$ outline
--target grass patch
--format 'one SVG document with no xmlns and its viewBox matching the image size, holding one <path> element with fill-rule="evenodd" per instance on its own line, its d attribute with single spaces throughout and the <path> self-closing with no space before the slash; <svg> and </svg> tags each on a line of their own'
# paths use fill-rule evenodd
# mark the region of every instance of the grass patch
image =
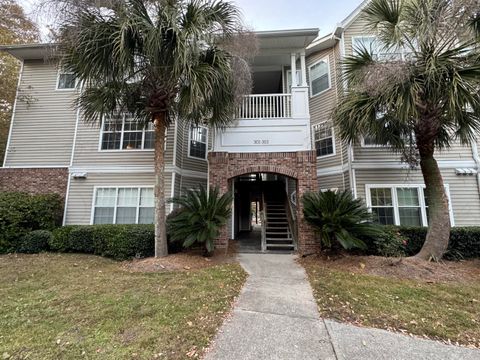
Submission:
<svg viewBox="0 0 480 360">
<path fill-rule="evenodd" d="M 456 284 L 452 283 L 437 283 L 433 284 L 412 280 L 406 280 L 354 273 L 347 271 L 329 269 L 324 265 L 312 262 L 305 262 L 304 265 L 308 274 L 318 305 L 321 316 L 355 324 L 403 332 L 459 344 L 480 347 L 480 282 Z"/>
<path fill-rule="evenodd" d="M 0 290 L 0 357 L 11 359 L 168 359 L 181 359 L 201 353 L 215 334 L 231 304 L 244 282 L 246 275 L 238 264 L 221 265 L 194 271 L 151 273 L 132 273 L 122 270 L 120 263 L 94 256 L 69 254 L 17 255 L 0 256 L 0 276 L 2 283 Z"/>
</svg>

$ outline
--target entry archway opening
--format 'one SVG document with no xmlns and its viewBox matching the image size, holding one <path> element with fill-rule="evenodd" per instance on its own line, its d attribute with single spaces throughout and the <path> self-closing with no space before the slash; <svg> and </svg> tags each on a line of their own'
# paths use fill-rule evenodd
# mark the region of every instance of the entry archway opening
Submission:
<svg viewBox="0 0 480 360">
<path fill-rule="evenodd" d="M 231 179 L 231 185 L 234 196 L 232 211 L 231 237 L 236 243 L 239 252 L 291 252 L 297 249 L 297 223 L 296 219 L 297 207 L 297 179 L 278 173 L 256 172 L 239 175 Z"/>
</svg>

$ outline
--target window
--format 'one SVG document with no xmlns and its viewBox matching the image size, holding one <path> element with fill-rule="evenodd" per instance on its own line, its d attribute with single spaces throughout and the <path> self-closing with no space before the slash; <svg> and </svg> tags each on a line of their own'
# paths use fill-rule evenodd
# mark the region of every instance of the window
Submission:
<svg viewBox="0 0 480 360">
<path fill-rule="evenodd" d="M 385 225 L 391 225 L 395 223 L 394 218 L 394 211 L 392 193 L 391 189 L 387 188 L 377 188 L 370 190 L 371 202 L 371 209 L 375 220 L 379 223 Z"/>
<path fill-rule="evenodd" d="M 138 188 L 136 187 L 124 187 L 120 188 L 100 188 L 96 189 L 92 221 L 93 224 L 151 224 L 154 220 L 154 195 L 153 188 L 147 187 Z"/>
<path fill-rule="evenodd" d="M 68 90 L 75 89 L 76 87 L 76 78 L 74 74 L 72 73 L 60 72 L 58 73 L 57 84 L 57 89 L 64 90 Z"/>
<path fill-rule="evenodd" d="M 378 223 L 386 225 L 419 226 L 428 226 L 428 204 L 424 192 L 424 186 L 420 185 L 419 186 L 397 185 L 393 186 L 377 185 L 367 185 L 367 204 L 370 208 L 374 218 Z M 450 217 L 453 224 L 452 210 L 450 207 Z M 449 196 L 448 186 L 446 186 L 447 195 Z"/>
<path fill-rule="evenodd" d="M 365 49 L 372 55 L 374 59 L 379 60 L 398 60 L 404 58 L 406 52 L 402 49 L 385 49 L 384 47 L 376 37 L 371 35 L 365 35 L 361 36 L 356 36 L 352 38 L 353 54 L 357 53 L 361 50 Z"/>
<path fill-rule="evenodd" d="M 329 66 L 328 61 L 326 58 L 314 64 L 309 67 L 310 84 L 310 88 L 311 96 L 317 95 L 329 89 L 330 87 L 330 83 Z"/>
<path fill-rule="evenodd" d="M 190 129 L 189 138 L 189 149 L 188 153 L 190 157 L 202 159 L 206 159 L 207 155 L 207 150 L 208 130 L 206 127 L 200 126 L 194 126 L 192 125 Z"/>
<path fill-rule="evenodd" d="M 118 116 L 104 119 L 102 126 L 101 143 L 101 150 L 131 150 L 154 149 L 154 128 L 152 123 L 149 123 L 146 128 L 142 124 L 131 118 L 120 114 Z"/>
<path fill-rule="evenodd" d="M 317 157 L 321 157 L 323 156 L 335 154 L 334 140 L 332 123 L 330 121 L 326 121 L 319 124 L 313 126 L 314 134 L 314 140 Z"/>
</svg>

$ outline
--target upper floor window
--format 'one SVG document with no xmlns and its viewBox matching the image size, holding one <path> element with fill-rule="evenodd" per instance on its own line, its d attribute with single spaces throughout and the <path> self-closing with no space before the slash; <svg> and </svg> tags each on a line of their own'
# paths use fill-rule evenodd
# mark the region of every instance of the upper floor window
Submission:
<svg viewBox="0 0 480 360">
<path fill-rule="evenodd" d="M 379 60 L 395 60 L 402 59 L 407 53 L 402 49 L 385 49 L 376 36 L 370 35 L 363 35 L 361 36 L 356 36 L 352 38 L 352 45 L 354 54 L 358 54 L 359 51 L 365 49 L 372 55 L 374 59 Z"/>
<path fill-rule="evenodd" d="M 117 117 L 105 118 L 102 125 L 101 144 L 101 150 L 129 150 L 154 149 L 154 136 L 155 134 L 153 124 L 149 123 L 146 127 L 142 124 L 130 117 L 124 114 Z"/>
<path fill-rule="evenodd" d="M 310 84 L 310 88 L 311 96 L 317 95 L 329 89 L 330 89 L 330 81 L 329 66 L 328 59 L 326 58 L 317 62 L 309 67 Z"/>
<path fill-rule="evenodd" d="M 314 141 L 315 145 L 316 153 L 318 157 L 335 154 L 334 138 L 333 127 L 331 121 L 324 121 L 324 122 L 317 124 L 313 126 L 314 134 Z"/>
<path fill-rule="evenodd" d="M 97 188 L 94 195 L 94 206 L 92 216 L 92 224 L 151 224 L 154 220 L 154 192 L 152 187 L 107 187 L 105 188 Z"/>
<path fill-rule="evenodd" d="M 57 81 L 57 90 L 68 90 L 75 89 L 76 87 L 76 78 L 74 74 L 72 73 L 65 72 L 59 71 Z"/>
<path fill-rule="evenodd" d="M 188 153 L 190 157 L 202 159 L 206 159 L 207 155 L 208 132 L 208 128 L 203 126 L 196 126 L 192 125 L 190 128 L 189 137 L 189 146 Z"/>
</svg>

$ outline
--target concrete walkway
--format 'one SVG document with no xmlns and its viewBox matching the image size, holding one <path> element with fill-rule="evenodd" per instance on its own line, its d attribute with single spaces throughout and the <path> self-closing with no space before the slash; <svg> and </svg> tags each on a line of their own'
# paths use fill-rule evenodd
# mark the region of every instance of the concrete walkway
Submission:
<svg viewBox="0 0 480 360">
<path fill-rule="evenodd" d="M 446 345 L 436 342 L 413 338 L 376 329 L 367 329 L 320 319 L 312 292 L 303 268 L 296 264 L 293 255 L 240 254 L 239 259 L 241 264 L 250 275 L 246 283 L 230 318 L 225 322 L 216 338 L 211 350 L 206 356 L 207 360 L 289 359 L 317 359 L 372 360 L 377 359 L 400 360 L 447 359 L 480 360 L 480 351 Z"/>
</svg>

